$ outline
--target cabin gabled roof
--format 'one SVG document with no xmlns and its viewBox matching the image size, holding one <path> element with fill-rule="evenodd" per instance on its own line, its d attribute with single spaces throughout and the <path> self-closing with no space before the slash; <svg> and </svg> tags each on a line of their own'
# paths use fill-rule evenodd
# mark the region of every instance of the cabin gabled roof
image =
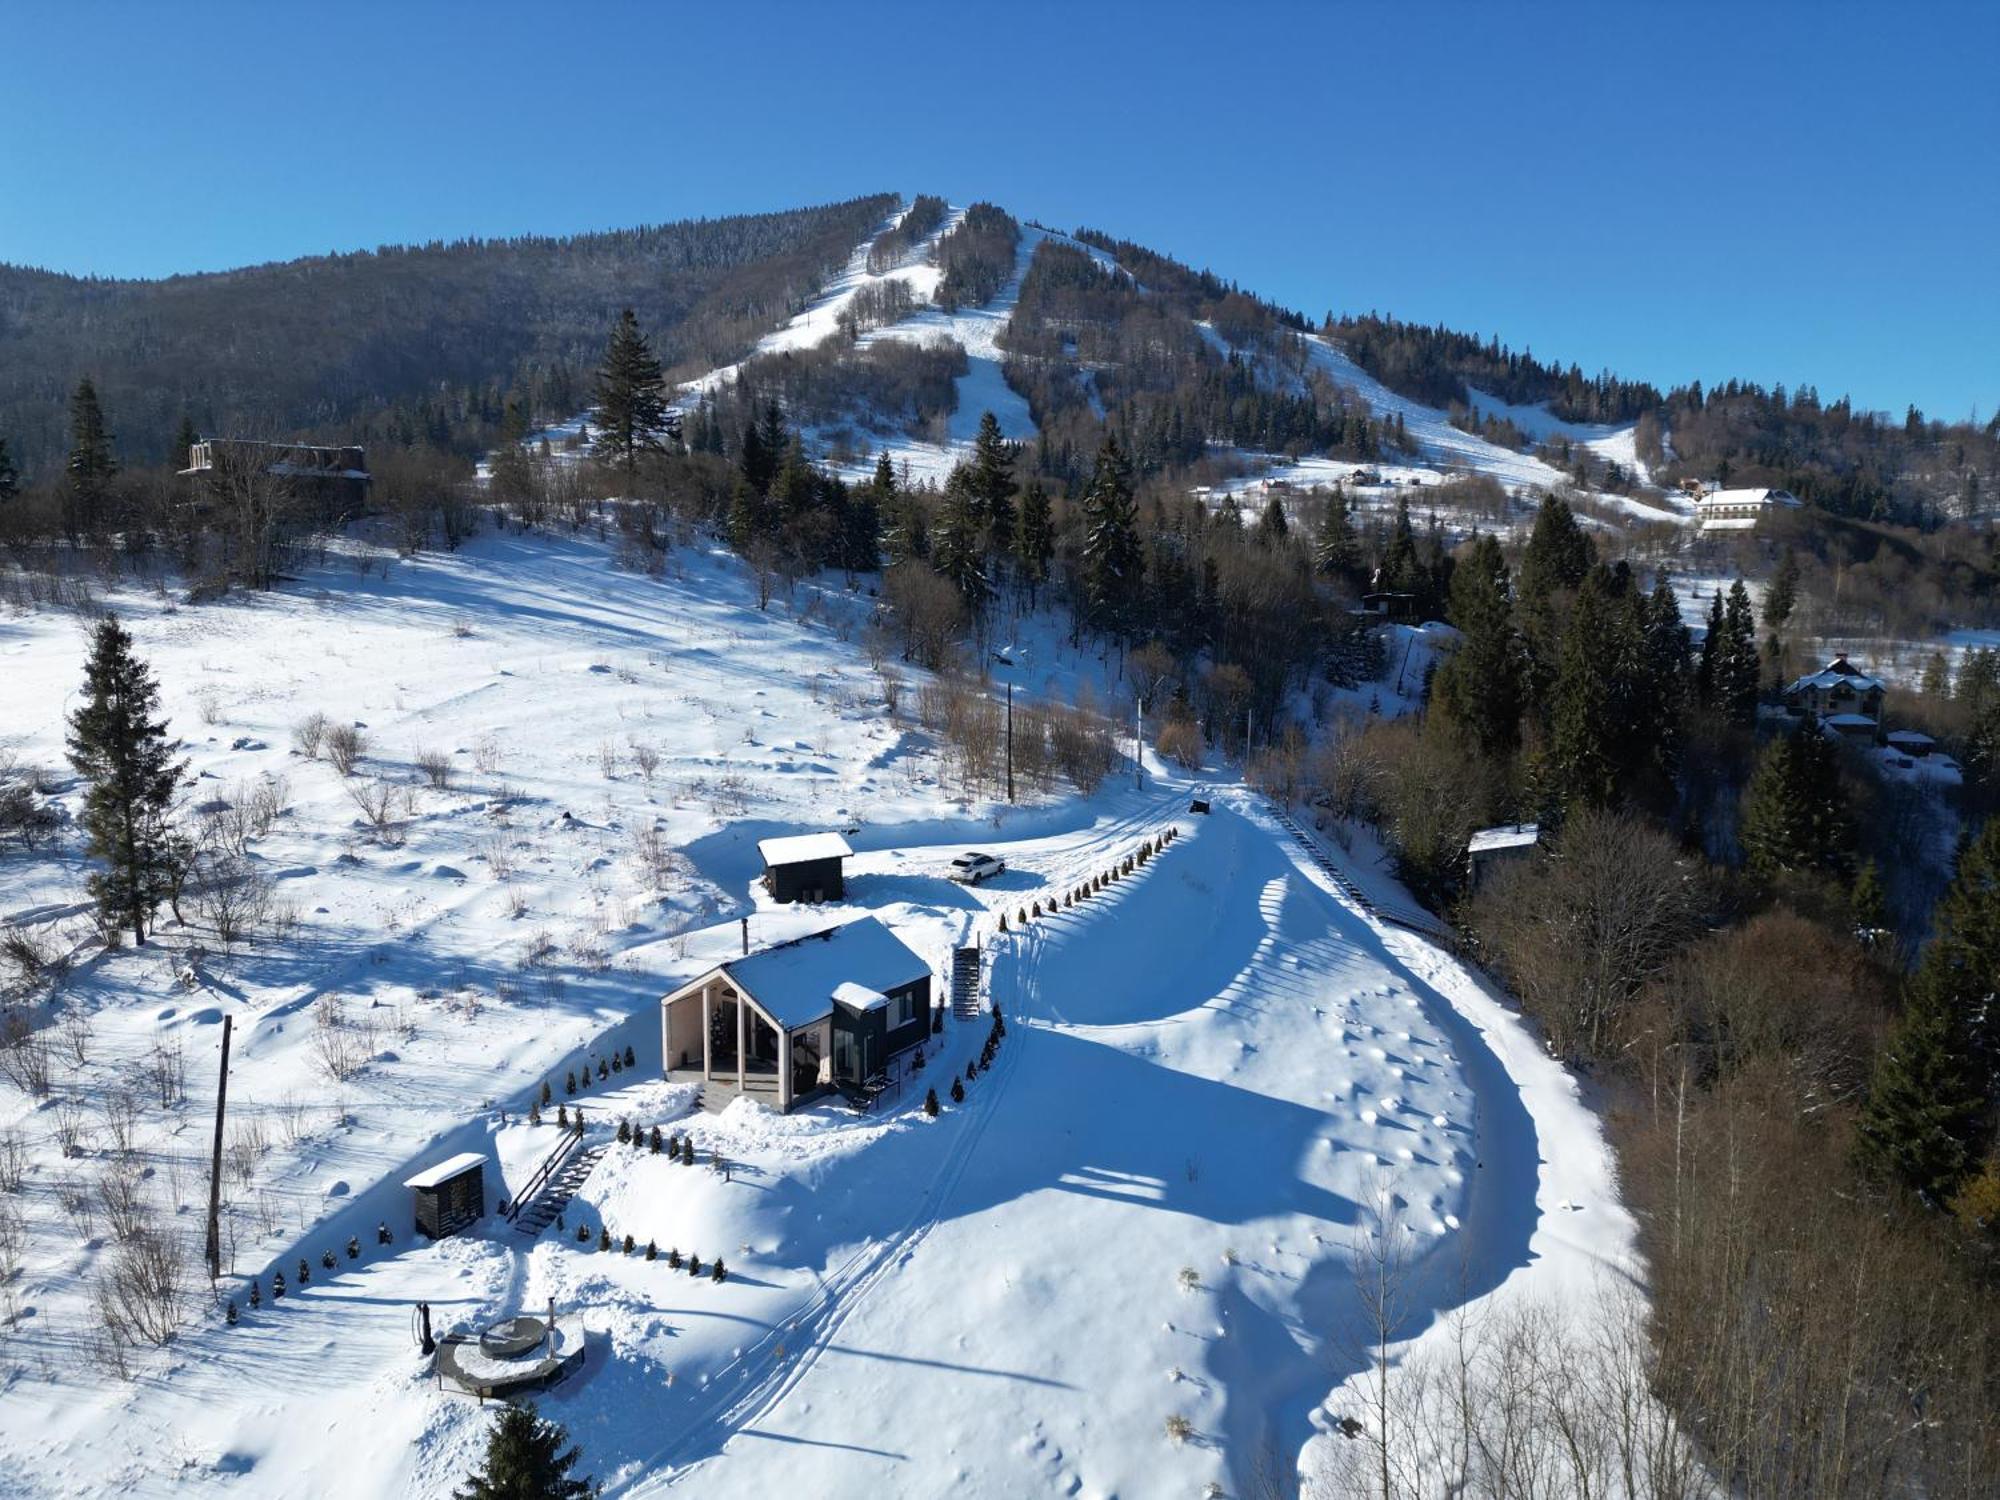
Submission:
<svg viewBox="0 0 2000 1500">
<path fill-rule="evenodd" d="M 697 981 L 676 990 L 668 999 L 687 993 L 719 972 L 775 1023 L 790 1032 L 830 1015 L 836 1002 L 853 1011 L 878 1008 L 888 992 L 931 978 L 930 964 L 876 918 L 869 916 L 769 947 L 722 964 Z"/>
</svg>

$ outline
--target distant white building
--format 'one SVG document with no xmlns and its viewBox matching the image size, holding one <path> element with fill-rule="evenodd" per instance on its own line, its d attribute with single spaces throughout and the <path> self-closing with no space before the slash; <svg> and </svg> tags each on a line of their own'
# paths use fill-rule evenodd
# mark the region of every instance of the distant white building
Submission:
<svg viewBox="0 0 2000 1500">
<path fill-rule="evenodd" d="M 1788 491 L 1776 488 L 1705 489 L 1695 500 L 1699 529 L 1704 532 L 1752 530 L 1761 521 L 1779 509 L 1799 509 L 1803 503 Z"/>
</svg>

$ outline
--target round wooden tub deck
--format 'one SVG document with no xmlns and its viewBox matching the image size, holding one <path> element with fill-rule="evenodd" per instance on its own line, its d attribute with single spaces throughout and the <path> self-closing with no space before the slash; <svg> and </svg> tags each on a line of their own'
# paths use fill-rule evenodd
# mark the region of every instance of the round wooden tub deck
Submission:
<svg viewBox="0 0 2000 1500">
<path fill-rule="evenodd" d="M 557 1326 L 551 1334 L 543 1318 L 519 1316 L 495 1324 L 478 1334 L 459 1332 L 443 1335 L 435 1357 L 438 1376 L 481 1398 L 505 1399 L 516 1394 L 545 1389 L 564 1380 L 583 1364 L 584 1344 L 580 1332 Z"/>
</svg>

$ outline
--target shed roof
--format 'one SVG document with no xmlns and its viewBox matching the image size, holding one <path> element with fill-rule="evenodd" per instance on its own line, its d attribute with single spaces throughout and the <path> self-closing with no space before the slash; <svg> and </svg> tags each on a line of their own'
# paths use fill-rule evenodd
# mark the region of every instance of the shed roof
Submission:
<svg viewBox="0 0 2000 1500">
<path fill-rule="evenodd" d="M 456 1155 L 422 1171 L 404 1182 L 404 1186 L 410 1188 L 434 1188 L 485 1162 L 486 1158 L 482 1153 L 467 1152 Z"/>
<path fill-rule="evenodd" d="M 1540 839 L 1539 824 L 1517 824 L 1479 830 L 1472 835 L 1467 846 L 1469 854 L 1534 845 Z"/>
<path fill-rule="evenodd" d="M 877 996 L 931 976 L 927 960 L 894 935 L 880 920 L 870 916 L 753 953 L 721 966 L 730 980 L 744 990 L 774 1021 L 788 1029 L 804 1026 L 829 1014 L 835 999 L 858 990 Z"/>
<path fill-rule="evenodd" d="M 777 866 L 851 856 L 853 852 L 844 837 L 834 831 L 809 834 L 777 837 L 761 840 L 757 847 L 767 866 Z"/>
<path fill-rule="evenodd" d="M 1888 732 L 1886 739 L 1890 744 L 1916 746 L 1930 746 L 1936 743 L 1933 737 L 1919 731 L 1903 729 Z"/>
</svg>

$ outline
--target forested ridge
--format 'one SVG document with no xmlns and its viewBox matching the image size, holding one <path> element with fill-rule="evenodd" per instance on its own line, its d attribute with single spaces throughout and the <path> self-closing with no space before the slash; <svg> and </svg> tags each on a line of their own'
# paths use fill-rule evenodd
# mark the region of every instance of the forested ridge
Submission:
<svg viewBox="0 0 2000 1500">
<path fill-rule="evenodd" d="M 151 281 L 107 280 L 0 266 L 0 428 L 20 469 L 35 478 L 60 463 L 69 446 L 67 403 L 80 378 L 95 381 L 125 462 L 160 462 L 185 418 L 201 432 L 451 447 L 468 453 L 491 442 L 509 399 L 536 416 L 568 416 L 584 405 L 607 325 L 624 306 L 639 314 L 669 371 L 706 369 L 741 356 L 753 339 L 801 305 L 897 205 L 894 195 L 881 194 L 813 208 L 670 223 L 596 234 L 431 242 Z"/>
</svg>

